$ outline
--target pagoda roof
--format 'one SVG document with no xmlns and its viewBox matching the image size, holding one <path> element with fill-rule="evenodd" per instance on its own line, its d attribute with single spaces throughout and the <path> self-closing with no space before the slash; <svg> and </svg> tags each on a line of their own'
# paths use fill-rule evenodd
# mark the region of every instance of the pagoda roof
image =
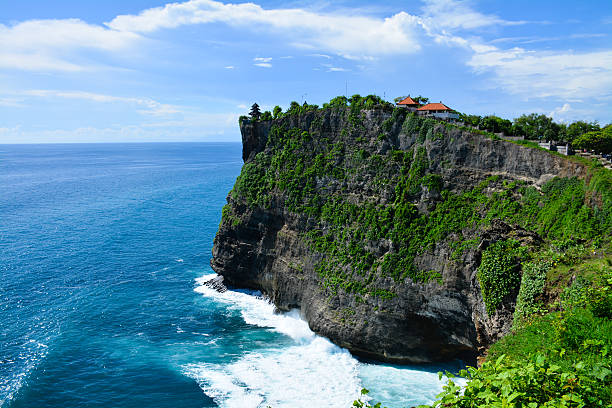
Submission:
<svg viewBox="0 0 612 408">
<path fill-rule="evenodd" d="M 408 105 L 406 106 L 415 105 L 420 105 L 409 96 L 408 97 L 397 103 L 397 105 Z"/>
</svg>

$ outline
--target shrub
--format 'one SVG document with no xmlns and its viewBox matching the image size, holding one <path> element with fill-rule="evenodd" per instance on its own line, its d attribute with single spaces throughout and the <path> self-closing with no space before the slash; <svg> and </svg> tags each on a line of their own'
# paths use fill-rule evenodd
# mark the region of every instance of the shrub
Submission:
<svg viewBox="0 0 612 408">
<path fill-rule="evenodd" d="M 524 361 L 508 360 L 504 354 L 493 361 L 486 361 L 480 369 L 470 368 L 461 371 L 460 375 L 469 379 L 466 387 L 460 387 L 450 378 L 433 406 L 440 407 L 470 408 L 521 407 L 533 408 L 544 407 L 558 408 L 581 407 L 609 407 L 610 399 L 610 390 L 606 385 L 612 381 L 612 372 L 608 363 L 587 364 L 581 361 L 575 362 L 569 370 L 553 363 L 543 355 L 537 354 Z"/>
<path fill-rule="evenodd" d="M 540 259 L 535 261 L 524 263 L 522 269 L 523 270 L 520 287 L 515 308 L 513 325 L 518 326 L 522 320 L 540 310 L 541 305 L 537 300 L 539 296 L 543 293 L 546 281 L 546 274 L 551 266 L 551 261 Z"/>
<path fill-rule="evenodd" d="M 516 241 L 509 240 L 507 241 L 499 241 L 491 245 L 483 252 L 481 262 L 477 272 L 477 276 L 481 289 L 482 296 L 486 306 L 487 313 L 491 315 L 497 310 L 506 296 L 516 292 L 520 282 L 520 277 L 518 260 L 515 254 L 518 244 Z"/>
</svg>

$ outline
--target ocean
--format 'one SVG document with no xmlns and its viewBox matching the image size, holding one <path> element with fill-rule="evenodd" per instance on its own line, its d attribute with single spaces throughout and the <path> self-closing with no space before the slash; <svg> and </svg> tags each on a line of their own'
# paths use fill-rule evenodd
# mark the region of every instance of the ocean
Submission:
<svg viewBox="0 0 612 408">
<path fill-rule="evenodd" d="M 240 290 L 217 293 L 202 284 L 215 275 L 209 265 L 212 245 L 227 193 L 231 190 L 242 164 L 240 143 L 154 143 L 146 144 L 90 144 L 0 145 L 0 408 L 37 407 L 309 407 L 350 407 L 362 387 L 370 389 L 372 398 L 392 408 L 408 407 L 432 401 L 442 388 L 437 371 L 451 366 L 393 366 L 362 361 L 312 332 L 296 311 L 280 315 L 259 293 Z"/>
</svg>

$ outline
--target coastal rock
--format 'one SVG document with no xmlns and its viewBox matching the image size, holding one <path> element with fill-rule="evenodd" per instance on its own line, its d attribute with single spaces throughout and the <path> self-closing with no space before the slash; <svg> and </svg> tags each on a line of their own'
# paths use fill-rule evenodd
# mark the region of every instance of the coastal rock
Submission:
<svg viewBox="0 0 612 408">
<path fill-rule="evenodd" d="M 457 255 L 452 235 L 421 251 L 414 257 L 414 266 L 421 271 L 435 271 L 441 277 L 440 281 L 417 281 L 408 277 L 397 279 L 376 271 L 368 284 L 394 295 L 390 297 L 378 296 L 369 292 L 359 296 L 341 287 L 332 290 L 323 284 L 316 267 L 326 256 L 311 246 L 306 237 L 313 230 L 325 231 L 326 226 L 317 222 L 312 215 L 291 210 L 288 197 L 279 189 L 264 192 L 269 199 L 266 205 L 253 204 L 243 197 L 230 193 L 224 217 L 214 242 L 211 266 L 229 285 L 260 290 L 269 297 L 280 310 L 299 308 L 311 329 L 356 354 L 368 358 L 396 363 L 421 363 L 459 358 L 471 361 L 487 346 L 509 330 L 516 294 L 507 298 L 492 317 L 487 314 L 476 275 L 482 253 L 492 242 L 512 238 L 529 245 L 538 245 L 541 240 L 537 234 L 497 220 L 485 228 L 462 231 L 462 236 L 473 237 L 474 244 Z M 386 186 L 376 174 L 354 164 L 357 156 L 390 155 L 392 151 L 415 152 L 417 148 L 426 155 L 429 173 L 439 175 L 444 190 L 459 194 L 496 175 L 500 180 L 486 188 L 496 191 L 503 181 L 514 181 L 538 188 L 549 175 L 568 177 L 584 177 L 584 166 L 546 152 L 491 138 L 440 123 L 434 123 L 426 137 L 406 131 L 402 117 L 388 125 L 392 112 L 382 109 L 371 109 L 360 116 L 359 126 L 352 125 L 349 111 L 342 109 L 325 109 L 298 115 L 290 115 L 275 121 L 241 123 L 245 166 L 271 153 L 270 136 L 274 126 L 309 132 L 313 153 L 327 154 L 334 143 L 341 142 L 344 150 L 338 155 L 335 166 L 353 171 L 344 179 L 320 176 L 313 187 L 322 197 L 341 196 L 347 202 L 360 206 L 369 203 L 386 206 L 395 200 L 394 177 Z M 422 186 L 411 199 L 420 214 L 428 214 L 443 198 L 438 189 Z M 373 239 L 361 242 L 368 252 L 381 258 L 400 249 L 391 240 Z"/>
</svg>

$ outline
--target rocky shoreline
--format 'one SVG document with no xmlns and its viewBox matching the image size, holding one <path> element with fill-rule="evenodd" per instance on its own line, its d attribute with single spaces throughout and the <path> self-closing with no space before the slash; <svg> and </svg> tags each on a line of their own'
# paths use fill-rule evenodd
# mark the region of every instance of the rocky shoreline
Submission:
<svg viewBox="0 0 612 408">
<path fill-rule="evenodd" d="M 458 230 L 418 252 L 412 262 L 417 270 L 437 274 L 438 280 L 422 281 L 406 276 L 387 276 L 380 265 L 365 278 L 358 276 L 349 264 L 338 266 L 342 276 L 349 276 L 367 290 L 355 291 L 342 286 L 329 287 L 322 277 L 320 266 L 329 256 L 314 248 L 308 237 L 313 230 L 324 234 L 331 227 L 311 214 L 291 207 L 288 193 L 278 188 L 263 192 L 267 198 L 265 206 L 251 202 L 236 187 L 228 196 L 228 203 L 214 243 L 211 266 L 229 285 L 260 290 L 269 297 L 280 310 L 299 308 L 312 330 L 359 356 L 395 363 L 424 363 L 460 358 L 472 362 L 490 344 L 510 330 L 516 293 L 509 293 L 495 313 L 487 314 L 476 272 L 483 253 L 491 243 L 512 238 L 524 246 L 536 246 L 543 240 L 537 234 L 501 219 L 495 219 L 485 225 Z M 585 177 L 585 168 L 579 164 L 543 151 L 476 134 L 438 122 L 429 122 L 428 132 L 411 132 L 404 117 L 394 118 L 391 112 L 379 109 L 361 111 L 357 127 L 348 109 L 322 109 L 267 122 L 241 122 L 244 166 L 272 157 L 278 149 L 269 138 L 274 128 L 295 129 L 308 133 L 301 145 L 309 147 L 295 150 L 306 161 L 318 154 L 325 155 L 341 144 L 342 153 L 334 157 L 333 167 L 347 169 L 348 176 L 343 178 L 315 175 L 308 187 L 324 200 L 338 197 L 356 206 L 373 205 L 384 208 L 397 204 L 397 169 L 391 161 L 383 161 L 376 174 L 368 163 L 372 157 L 390 158 L 396 151 L 414 157 L 425 154 L 427 167 L 423 174 L 439 177 L 441 188 L 435 189 L 422 184 L 407 200 L 418 211 L 417 215 L 427 217 L 444 199 L 443 194 L 460 194 L 487 180 L 491 180 L 484 191 L 488 195 L 502 191 L 507 183 L 514 182 L 537 189 L 554 177 Z M 363 241 L 364 250 L 381 261 L 401 249 L 390 239 L 372 239 Z M 462 251 L 457 252 L 457 242 L 470 242 Z M 385 179 L 380 174 L 391 174 Z"/>
</svg>

